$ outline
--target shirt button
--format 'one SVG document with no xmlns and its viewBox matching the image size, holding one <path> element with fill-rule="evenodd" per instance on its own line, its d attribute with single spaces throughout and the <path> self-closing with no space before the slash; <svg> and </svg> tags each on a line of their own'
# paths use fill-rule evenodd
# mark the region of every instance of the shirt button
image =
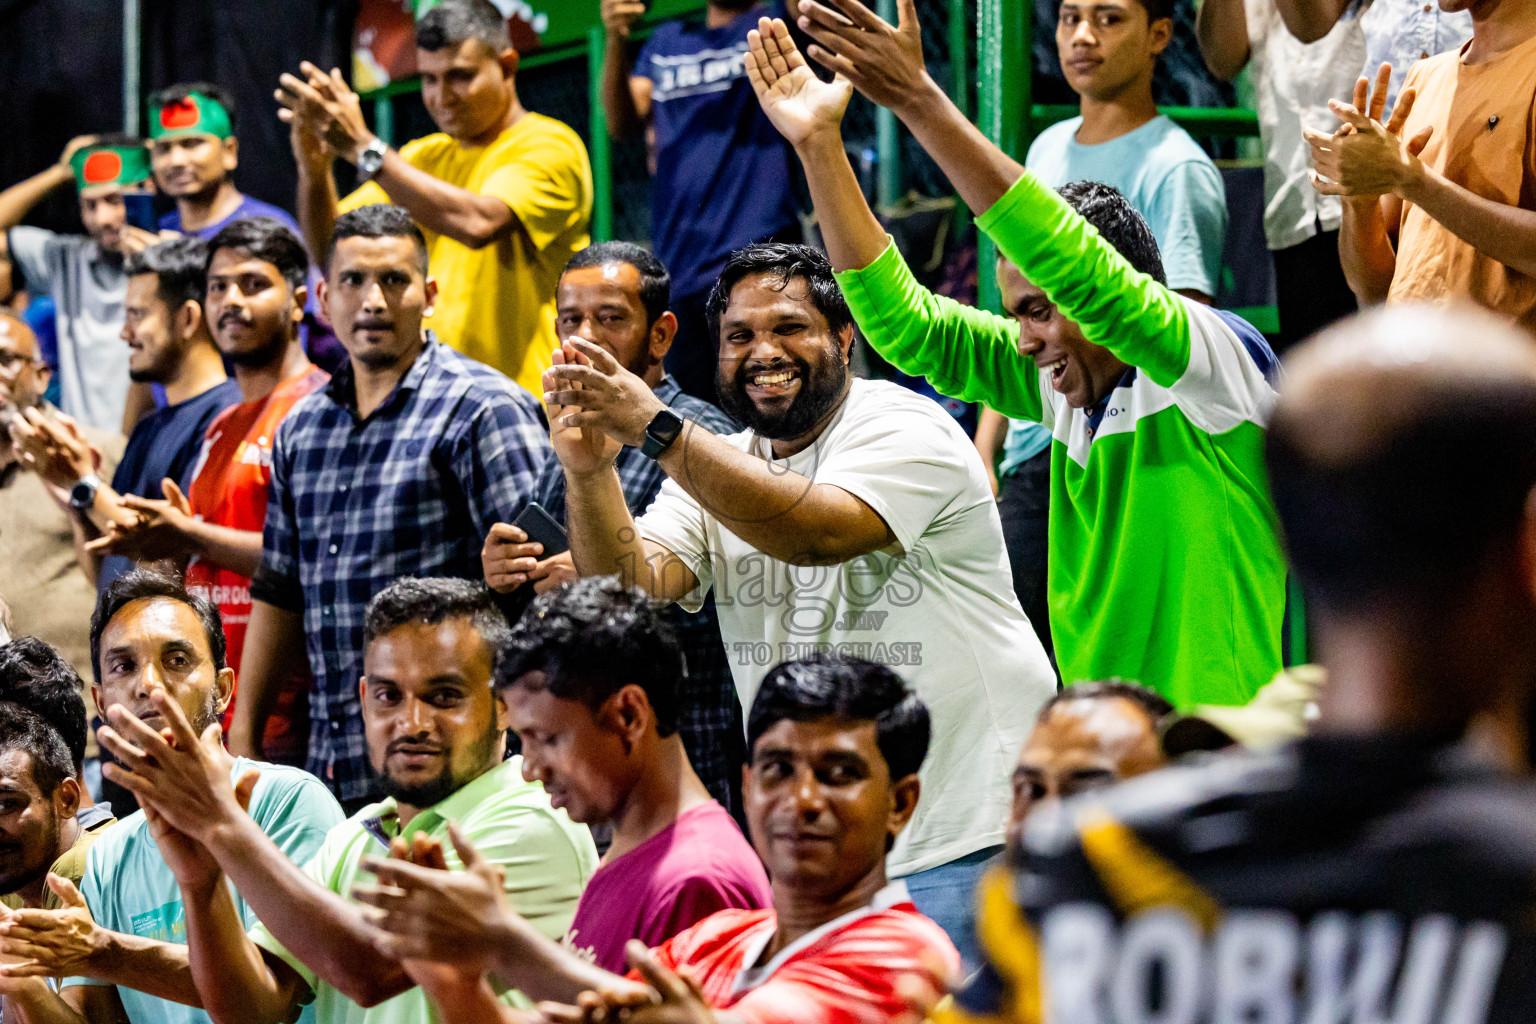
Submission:
<svg viewBox="0 0 1536 1024">
<path fill-rule="evenodd" d="M 328 607 L 324 608 L 322 613 L 324 617 L 328 617 L 332 615 L 332 609 Z"/>
<path fill-rule="evenodd" d="M 338 553 L 338 545 L 332 543 L 329 547 L 329 553 L 334 555 Z"/>
<path fill-rule="evenodd" d="M 341 493 L 346 493 L 348 489 L 348 485 L 342 484 L 339 489 Z"/>
<path fill-rule="evenodd" d="M 1426 51 L 1421 51 L 1421 59 L 1426 59 L 1431 55 Z"/>
<path fill-rule="evenodd" d="M 1433 10 L 1431 5 L 1425 5 L 1423 9 L 1425 13 L 1429 13 Z"/>
<path fill-rule="evenodd" d="M 334 733 L 339 733 L 342 729 L 342 723 L 333 719 L 329 724 L 330 731 Z"/>
</svg>

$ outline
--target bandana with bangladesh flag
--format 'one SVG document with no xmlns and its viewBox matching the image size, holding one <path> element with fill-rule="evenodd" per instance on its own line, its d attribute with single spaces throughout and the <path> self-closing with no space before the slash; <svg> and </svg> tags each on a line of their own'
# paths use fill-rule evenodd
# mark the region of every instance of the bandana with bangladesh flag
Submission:
<svg viewBox="0 0 1536 1024">
<path fill-rule="evenodd" d="M 172 101 L 150 112 L 148 136 L 150 140 L 194 134 L 206 134 L 222 140 L 233 136 L 229 114 L 221 104 L 202 93 L 191 92 L 186 97 Z"/>
<path fill-rule="evenodd" d="M 137 185 L 150 178 L 151 172 L 147 151 L 141 146 L 124 146 L 103 145 L 83 147 L 70 158 L 70 165 L 79 188 L 109 184 L 128 186 Z"/>
</svg>

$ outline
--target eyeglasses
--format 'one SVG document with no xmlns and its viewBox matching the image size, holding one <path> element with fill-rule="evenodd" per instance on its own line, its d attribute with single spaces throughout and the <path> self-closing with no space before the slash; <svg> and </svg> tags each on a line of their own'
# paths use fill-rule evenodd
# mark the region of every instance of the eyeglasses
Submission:
<svg viewBox="0 0 1536 1024">
<path fill-rule="evenodd" d="M 8 376 L 17 376 L 22 369 L 29 365 L 40 366 L 46 365 L 42 361 L 15 351 L 0 349 L 0 372 Z"/>
</svg>

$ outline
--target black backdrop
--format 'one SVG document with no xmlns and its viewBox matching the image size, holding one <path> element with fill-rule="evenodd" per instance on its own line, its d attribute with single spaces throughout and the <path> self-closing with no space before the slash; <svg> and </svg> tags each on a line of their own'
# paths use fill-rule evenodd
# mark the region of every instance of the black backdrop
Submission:
<svg viewBox="0 0 1536 1024">
<path fill-rule="evenodd" d="M 206 79 L 224 86 L 235 95 L 240 123 L 241 159 L 235 180 L 243 192 L 292 210 L 295 184 L 293 163 L 272 94 L 279 73 L 306 59 L 350 73 L 350 41 L 355 0 L 141 0 L 141 95 L 178 81 Z M 122 5 L 120 0 L 0 0 L 0 110 L 0 188 L 14 183 L 49 165 L 71 137 L 83 133 L 122 129 Z M 63 188 L 34 210 L 26 222 L 69 231 L 80 230 L 72 188 Z"/>
</svg>

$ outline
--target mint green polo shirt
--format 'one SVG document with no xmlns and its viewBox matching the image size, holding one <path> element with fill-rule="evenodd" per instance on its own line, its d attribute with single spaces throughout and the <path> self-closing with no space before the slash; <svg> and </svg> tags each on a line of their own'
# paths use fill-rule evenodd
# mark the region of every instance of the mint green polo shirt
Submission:
<svg viewBox="0 0 1536 1024">
<path fill-rule="evenodd" d="M 388 856 L 385 838 L 425 833 L 441 842 L 452 870 L 463 870 L 446 830 L 450 820 L 488 862 L 504 867 L 508 904 L 547 937 L 558 942 L 570 928 L 581 892 L 597 865 L 597 854 L 589 831 L 552 807 L 542 785 L 523 780 L 520 755 L 501 763 L 400 827 L 396 802 L 392 798 L 370 805 L 331 830 L 304 870 L 317 883 L 349 900 L 354 883 L 374 880 L 359 867 L 363 858 Z M 248 932 L 255 944 L 286 962 L 304 979 L 313 994 L 316 1024 L 420 1024 L 440 1021 L 424 992 L 415 987 L 371 1008 L 362 1007 L 325 982 L 287 949 L 259 922 Z M 503 998 L 509 1005 L 527 1007 L 532 1004 L 519 992 L 509 991 Z"/>
</svg>

